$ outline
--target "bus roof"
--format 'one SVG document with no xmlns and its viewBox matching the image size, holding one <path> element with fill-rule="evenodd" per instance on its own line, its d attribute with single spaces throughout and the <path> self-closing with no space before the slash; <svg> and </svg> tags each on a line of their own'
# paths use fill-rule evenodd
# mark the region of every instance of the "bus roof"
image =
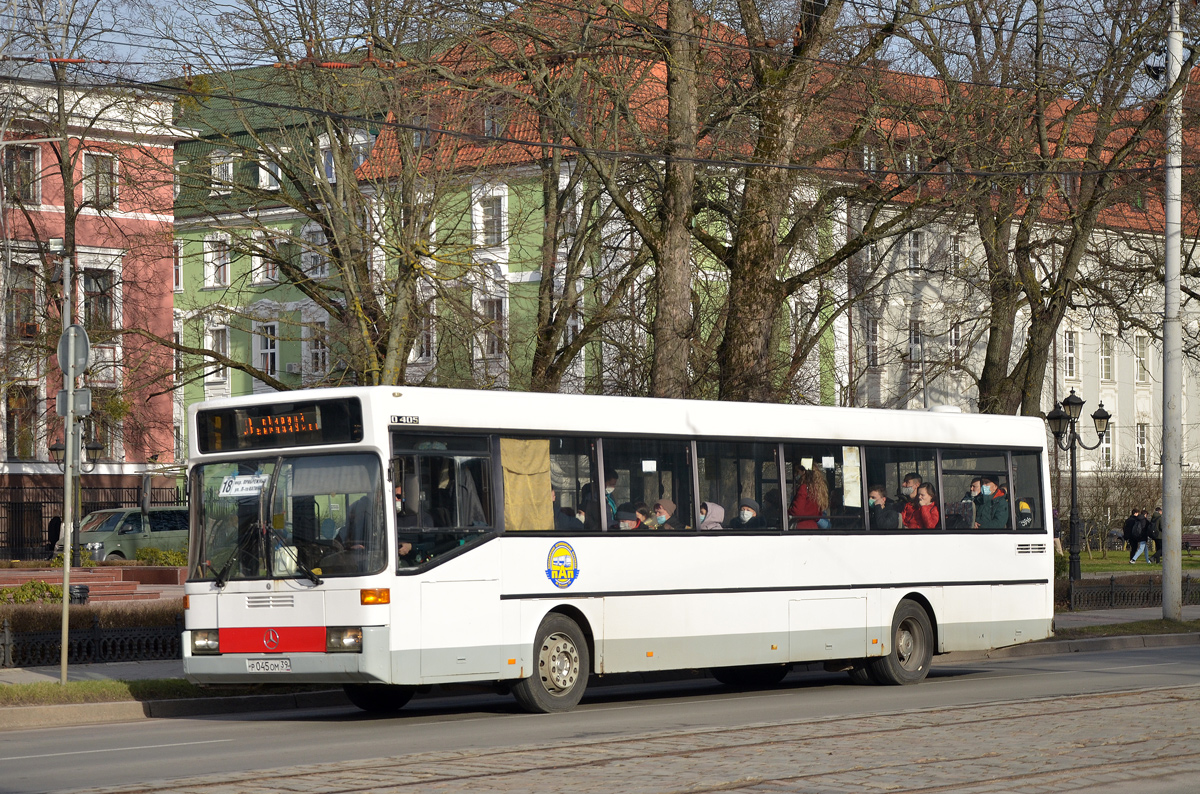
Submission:
<svg viewBox="0 0 1200 794">
<path fill-rule="evenodd" d="M 193 427 L 197 409 L 358 397 L 362 402 L 367 440 L 394 423 L 415 431 L 421 428 L 598 435 L 617 434 L 628 435 L 797 440 L 812 439 L 836 441 L 1042 448 L 1046 445 L 1046 426 L 1040 418 L 938 411 L 896 410 L 648 398 L 410 387 L 381 386 L 299 390 L 207 401 L 190 406 L 188 426 Z"/>
</svg>

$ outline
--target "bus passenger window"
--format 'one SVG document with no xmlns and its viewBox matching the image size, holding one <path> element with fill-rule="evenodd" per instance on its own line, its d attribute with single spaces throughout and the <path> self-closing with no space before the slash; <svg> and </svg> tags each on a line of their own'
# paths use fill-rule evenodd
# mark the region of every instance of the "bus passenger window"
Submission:
<svg viewBox="0 0 1200 794">
<path fill-rule="evenodd" d="M 1046 529 L 1045 515 L 1041 503 L 1041 466 L 1040 455 L 1034 452 L 1022 453 L 1013 452 L 1012 459 L 1014 484 L 1012 497 L 1015 501 L 1017 526 L 1021 529 Z"/>
<path fill-rule="evenodd" d="M 697 526 L 695 504 L 692 492 L 691 468 L 689 464 L 689 444 L 683 441 L 606 438 L 602 440 L 605 471 L 604 506 L 614 512 L 631 512 L 642 502 L 656 513 L 646 530 L 690 530 Z M 610 521 L 609 531 L 617 529 L 614 515 Z"/>
<path fill-rule="evenodd" d="M 1004 452 L 972 450 L 955 450 L 942 452 L 942 480 L 945 491 L 946 529 L 1004 529 L 1011 526 L 1010 499 L 1007 488 L 1007 456 Z"/>
<path fill-rule="evenodd" d="M 938 479 L 936 451 L 930 449 L 899 447 L 865 447 L 865 471 L 869 490 L 881 489 L 887 497 L 887 505 L 900 513 L 902 527 L 906 529 L 922 529 L 941 528 L 945 511 L 942 498 L 937 489 Z M 893 528 L 891 511 L 873 511 L 870 529 L 876 530 Z M 928 486 L 922 491 L 921 485 Z"/>
<path fill-rule="evenodd" d="M 792 444 L 784 446 L 785 464 L 784 469 L 788 500 L 786 508 L 790 529 L 862 529 L 864 525 L 860 451 L 858 447 L 833 444 Z"/>
<path fill-rule="evenodd" d="M 741 442 L 703 442 L 697 442 L 697 470 L 700 487 L 700 500 L 708 508 L 700 529 L 781 529 L 782 503 L 776 458 L 778 448 L 776 444 Z"/>
</svg>

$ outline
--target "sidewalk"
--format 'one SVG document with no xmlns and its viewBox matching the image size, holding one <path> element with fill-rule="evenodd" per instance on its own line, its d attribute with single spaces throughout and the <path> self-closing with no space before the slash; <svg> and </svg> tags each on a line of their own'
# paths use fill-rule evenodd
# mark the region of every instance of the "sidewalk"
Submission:
<svg viewBox="0 0 1200 794">
<path fill-rule="evenodd" d="M 1154 620 L 1163 618 L 1162 607 L 1131 608 L 1080 611 L 1074 612 L 1067 611 L 1055 613 L 1055 624 L 1057 628 L 1076 628 L 1090 626 L 1115 624 L 1147 620 Z M 1200 620 L 1200 605 L 1189 605 L 1182 608 L 1183 620 Z"/>
</svg>

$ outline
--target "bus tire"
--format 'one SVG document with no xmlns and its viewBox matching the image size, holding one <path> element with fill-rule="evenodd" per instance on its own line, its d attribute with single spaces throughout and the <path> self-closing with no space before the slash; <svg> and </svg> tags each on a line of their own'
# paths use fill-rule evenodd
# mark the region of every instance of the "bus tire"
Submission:
<svg viewBox="0 0 1200 794">
<path fill-rule="evenodd" d="M 719 682 L 727 686 L 737 688 L 768 688 L 776 685 L 782 681 L 789 671 L 789 666 L 784 664 L 769 664 L 714 668 L 710 671 L 714 678 Z"/>
<path fill-rule="evenodd" d="M 891 632 L 891 647 L 887 655 L 871 660 L 870 673 L 875 682 L 890 685 L 906 685 L 918 683 L 926 678 L 932 662 L 934 640 L 931 622 L 925 610 L 916 602 L 907 599 L 900 602 L 893 618 Z"/>
<path fill-rule="evenodd" d="M 848 671 L 847 671 L 852 683 L 856 685 L 870 685 L 876 683 L 871 674 L 868 660 L 863 660 L 858 662 Z"/>
<path fill-rule="evenodd" d="M 375 684 L 345 684 L 343 688 L 347 697 L 353 705 L 366 712 L 380 714 L 394 713 L 407 704 L 414 694 L 415 688 L 410 686 Z"/>
<path fill-rule="evenodd" d="M 590 656 L 585 636 L 577 624 L 569 618 L 558 613 L 550 613 L 542 622 L 538 629 L 533 649 L 534 670 L 531 676 L 517 682 L 512 688 L 512 694 L 523 709 L 532 713 L 550 713 L 570 711 L 579 703 L 586 688 L 590 671 Z"/>
</svg>

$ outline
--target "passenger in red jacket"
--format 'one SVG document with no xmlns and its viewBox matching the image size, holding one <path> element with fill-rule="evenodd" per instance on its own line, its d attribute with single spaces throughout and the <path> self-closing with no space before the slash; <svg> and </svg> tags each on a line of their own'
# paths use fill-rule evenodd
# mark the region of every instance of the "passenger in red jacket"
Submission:
<svg viewBox="0 0 1200 794">
<path fill-rule="evenodd" d="M 911 529 L 938 529 L 940 524 L 940 513 L 936 503 L 937 499 L 934 487 L 931 483 L 921 483 L 917 490 L 916 501 L 906 503 L 903 512 L 903 527 Z"/>
</svg>

